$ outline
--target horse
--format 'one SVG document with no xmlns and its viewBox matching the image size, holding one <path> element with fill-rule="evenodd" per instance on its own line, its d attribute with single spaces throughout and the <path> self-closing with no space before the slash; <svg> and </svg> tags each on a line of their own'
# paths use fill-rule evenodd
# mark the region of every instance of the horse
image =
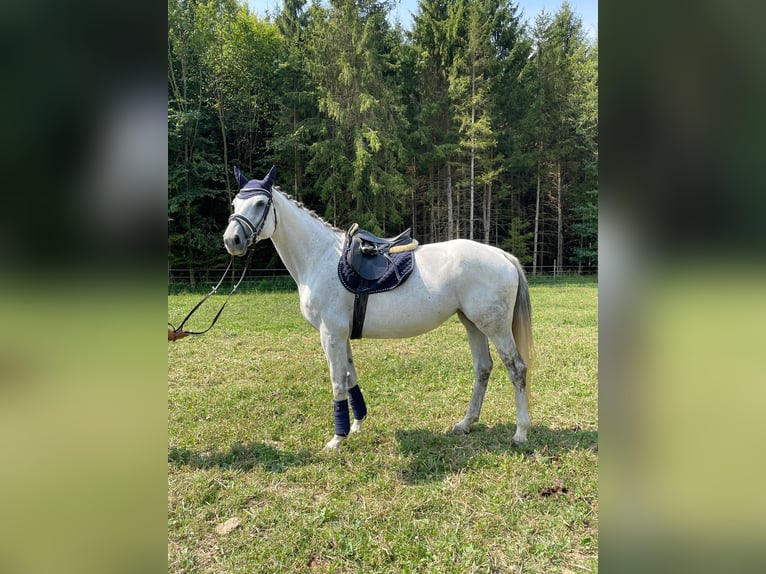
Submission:
<svg viewBox="0 0 766 574">
<path fill-rule="evenodd" d="M 493 364 L 489 346 L 492 341 L 514 387 L 516 410 L 516 428 L 513 440 L 517 445 L 526 441 L 529 428 L 527 370 L 533 354 L 532 319 L 528 285 L 522 266 L 516 257 L 498 248 L 466 239 L 419 245 L 413 252 L 414 266 L 406 282 L 392 290 L 371 295 L 367 305 L 363 337 L 378 339 L 397 339 L 413 337 L 431 331 L 456 314 L 466 330 L 473 360 L 474 386 L 466 414 L 453 428 L 454 433 L 467 434 L 479 417 Z M 334 227 L 275 186 L 276 168 L 272 168 L 263 180 L 249 180 L 235 167 L 235 177 L 241 190 L 233 200 L 233 212 L 223 235 L 224 248 L 233 256 L 242 256 L 257 242 L 270 239 L 286 268 L 297 285 L 302 316 L 317 330 L 329 368 L 334 404 L 335 434 L 324 448 L 337 449 L 350 434 L 361 432 L 367 408 L 357 380 L 350 339 L 355 294 L 345 289 L 338 277 L 338 263 L 344 247 L 345 232 Z M 353 424 L 349 423 L 348 404 L 350 400 L 354 417 Z"/>
</svg>

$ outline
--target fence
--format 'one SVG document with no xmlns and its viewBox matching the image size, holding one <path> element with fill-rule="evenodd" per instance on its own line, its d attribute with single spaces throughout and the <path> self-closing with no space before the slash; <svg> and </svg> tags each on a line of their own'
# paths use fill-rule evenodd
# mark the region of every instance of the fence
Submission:
<svg viewBox="0 0 766 574">
<path fill-rule="evenodd" d="M 226 268 L 220 268 L 200 269 L 178 268 L 168 268 L 168 285 L 187 285 L 215 283 L 220 279 Z M 280 277 L 289 277 L 289 273 L 285 268 L 277 269 L 248 268 L 242 283 L 269 278 Z M 224 281 L 232 280 L 237 281 L 242 273 L 242 267 L 236 268 L 232 267 L 228 272 L 228 276 Z"/>
<path fill-rule="evenodd" d="M 168 268 L 168 286 L 211 286 L 218 282 L 226 268 L 195 269 L 183 268 Z M 538 265 L 537 276 L 548 277 L 590 275 L 596 275 L 598 271 L 597 267 L 582 266 L 576 265 L 559 267 L 554 265 Z M 251 268 L 247 270 L 242 283 L 276 279 L 289 277 L 289 272 L 284 268 L 274 268 L 270 269 L 258 268 Z M 230 270 L 224 284 L 235 282 L 239 279 L 242 272 L 241 268 Z M 525 271 L 529 277 L 533 277 L 531 266 L 527 266 Z"/>
<path fill-rule="evenodd" d="M 598 266 L 578 265 L 559 266 L 555 265 L 538 265 L 536 275 L 548 277 L 567 276 L 575 276 L 598 275 Z M 526 265 L 525 270 L 526 276 L 533 276 L 531 265 Z"/>
</svg>

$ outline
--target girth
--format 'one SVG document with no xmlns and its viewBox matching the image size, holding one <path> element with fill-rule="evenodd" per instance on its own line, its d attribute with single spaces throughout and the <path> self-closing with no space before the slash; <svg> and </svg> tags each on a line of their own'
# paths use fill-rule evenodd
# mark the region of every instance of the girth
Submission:
<svg viewBox="0 0 766 574">
<path fill-rule="evenodd" d="M 402 284 L 409 277 L 414 265 L 413 252 L 419 244 L 411 237 L 410 228 L 393 238 L 380 238 L 365 230 L 360 230 L 355 223 L 347 232 L 343 250 L 338 267 L 339 278 L 346 289 L 355 294 L 351 334 L 352 339 L 361 338 L 366 313 L 367 299 L 370 294 L 392 290 Z"/>
</svg>

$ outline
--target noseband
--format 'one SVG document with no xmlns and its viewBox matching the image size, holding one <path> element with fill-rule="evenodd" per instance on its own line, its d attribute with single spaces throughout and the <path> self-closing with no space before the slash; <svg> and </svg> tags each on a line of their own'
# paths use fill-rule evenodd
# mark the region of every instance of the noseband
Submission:
<svg viewBox="0 0 766 574">
<path fill-rule="evenodd" d="M 254 223 L 244 215 L 235 213 L 230 216 L 229 222 L 236 221 L 242 228 L 246 236 L 246 247 L 249 249 L 253 242 L 257 242 L 260 234 L 264 226 L 269 213 L 273 207 L 273 196 L 271 191 L 261 188 L 252 188 L 248 189 L 242 189 L 236 196 L 240 198 L 248 198 L 257 195 L 263 195 L 267 197 L 267 202 L 260 218 L 255 225 Z M 277 225 L 276 212 L 274 209 L 274 222 L 275 230 Z"/>
</svg>

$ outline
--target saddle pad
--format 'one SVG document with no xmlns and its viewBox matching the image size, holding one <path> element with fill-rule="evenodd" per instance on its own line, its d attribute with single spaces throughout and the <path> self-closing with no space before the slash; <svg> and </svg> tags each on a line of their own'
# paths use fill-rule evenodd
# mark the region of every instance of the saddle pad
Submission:
<svg viewBox="0 0 766 574">
<path fill-rule="evenodd" d="M 347 290 L 353 293 L 364 292 L 371 294 L 392 290 L 406 281 L 414 267 L 413 251 L 409 251 L 390 255 L 395 265 L 390 266 L 384 274 L 376 281 L 368 281 L 359 276 L 353 268 L 348 264 L 347 257 L 350 246 L 346 246 L 341 255 L 338 266 L 338 275 L 341 282 Z M 398 270 L 398 278 L 395 269 Z"/>
</svg>

